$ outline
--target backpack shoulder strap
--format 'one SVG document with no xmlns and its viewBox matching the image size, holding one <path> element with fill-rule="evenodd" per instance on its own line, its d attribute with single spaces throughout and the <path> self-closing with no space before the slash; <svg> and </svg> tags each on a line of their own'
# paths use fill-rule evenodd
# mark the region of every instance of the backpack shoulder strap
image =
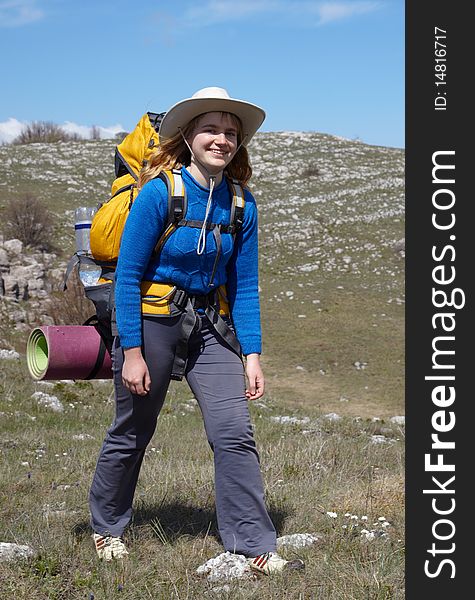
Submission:
<svg viewBox="0 0 475 600">
<path fill-rule="evenodd" d="M 230 223 L 231 231 L 234 236 L 241 230 L 243 224 L 245 203 L 244 190 L 243 188 L 237 179 L 227 178 L 230 191 L 233 196 L 230 217 Z"/>
<path fill-rule="evenodd" d="M 168 197 L 167 220 L 166 226 L 155 247 L 154 254 L 158 255 L 161 249 L 168 238 L 176 228 L 179 222 L 183 219 L 186 214 L 187 208 L 187 196 L 180 169 L 173 169 L 160 172 L 158 176 L 167 186 Z"/>
</svg>

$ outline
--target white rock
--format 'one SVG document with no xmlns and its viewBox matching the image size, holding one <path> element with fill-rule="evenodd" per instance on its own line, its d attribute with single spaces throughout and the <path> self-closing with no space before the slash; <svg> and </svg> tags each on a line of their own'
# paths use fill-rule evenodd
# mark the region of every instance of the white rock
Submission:
<svg viewBox="0 0 475 600">
<path fill-rule="evenodd" d="M 325 415 L 322 417 L 330 421 L 338 421 L 342 419 L 342 417 L 336 413 L 329 413 Z"/>
<path fill-rule="evenodd" d="M 35 554 L 34 550 L 28 545 L 21 545 L 13 543 L 0 542 L 0 562 L 4 561 L 20 559 L 25 559 L 31 557 Z"/>
<path fill-rule="evenodd" d="M 20 286 L 23 282 L 27 282 L 28 296 L 36 295 L 45 288 L 45 274 L 46 274 L 44 266 L 35 262 L 35 263 L 28 265 L 12 266 L 9 273 L 10 277 L 17 280 Z"/>
<path fill-rule="evenodd" d="M 283 547 L 289 547 L 293 548 L 298 549 L 309 546 L 319 541 L 321 538 L 313 534 L 307 533 L 302 534 L 291 534 L 283 536 L 277 538 L 277 550 L 279 550 Z"/>
<path fill-rule="evenodd" d="M 53 506 L 49 504 L 45 504 L 43 507 L 43 515 L 46 519 L 51 518 L 63 518 L 72 516 L 76 515 L 78 511 L 74 510 L 66 510 L 66 502 L 61 502 Z"/>
<path fill-rule="evenodd" d="M 383 435 L 372 435 L 371 438 L 371 443 L 374 444 L 394 443 L 395 441 L 394 439 L 388 438 Z"/>
<path fill-rule="evenodd" d="M 405 416 L 394 416 L 390 418 L 390 420 L 391 422 L 398 425 L 405 425 Z"/>
<path fill-rule="evenodd" d="M 231 585 L 230 587 L 227 583 L 226 585 L 215 587 L 211 589 L 212 594 L 213 593 L 220 594 L 224 593 L 227 594 L 231 591 Z M 210 594 L 206 592 L 207 596 L 208 595 Z"/>
<path fill-rule="evenodd" d="M 20 240 L 16 239 L 12 239 L 3 242 L 3 246 L 10 254 L 17 255 L 21 255 L 23 250 L 23 244 Z"/>
<path fill-rule="evenodd" d="M 72 436 L 73 441 L 74 440 L 78 440 L 82 441 L 88 439 L 93 439 L 95 438 L 91 435 L 87 433 L 79 433 L 81 434 L 76 434 Z"/>
<path fill-rule="evenodd" d="M 40 391 L 37 391 L 32 394 L 31 398 L 35 399 L 39 404 L 56 412 L 63 412 L 64 408 L 62 404 L 59 399 L 55 396 L 50 395 Z"/>
<path fill-rule="evenodd" d="M 0 272 L 9 269 L 9 265 L 10 263 L 6 250 L 2 248 L 0 248 Z"/>
<path fill-rule="evenodd" d="M 55 384 L 53 382 L 44 380 L 40 380 L 35 382 L 35 385 L 38 386 L 51 388 L 54 387 Z"/>
<path fill-rule="evenodd" d="M 405 238 L 403 238 L 399 240 L 392 245 L 393 250 L 397 252 L 404 252 L 405 250 Z"/>
<path fill-rule="evenodd" d="M 13 350 L 4 349 L 0 349 L 0 359 L 8 360 L 12 360 L 19 359 L 19 353 Z"/>
<path fill-rule="evenodd" d="M 180 404 L 180 408 L 184 409 L 186 411 L 190 412 L 194 412 L 198 408 L 198 404 L 196 400 L 197 399 L 192 398 Z"/>
<path fill-rule="evenodd" d="M 251 577 L 252 573 L 246 558 L 242 555 L 232 553 L 228 551 L 217 556 L 209 560 L 205 563 L 197 568 L 196 572 L 200 575 L 206 575 L 208 581 L 213 582 L 236 578 Z"/>
<path fill-rule="evenodd" d="M 283 424 L 306 424 L 310 422 L 310 418 L 308 417 L 304 417 L 300 419 L 296 417 L 284 416 L 272 416 L 271 415 L 270 420 Z"/>
</svg>

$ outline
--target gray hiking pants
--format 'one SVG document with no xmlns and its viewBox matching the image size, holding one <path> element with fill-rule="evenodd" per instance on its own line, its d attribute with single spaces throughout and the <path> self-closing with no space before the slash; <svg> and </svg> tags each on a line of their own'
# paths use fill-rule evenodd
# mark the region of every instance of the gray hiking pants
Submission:
<svg viewBox="0 0 475 600">
<path fill-rule="evenodd" d="M 245 391 L 245 376 L 241 359 L 216 333 L 206 316 L 200 315 L 189 340 L 188 361 L 185 376 L 199 404 L 203 416 L 207 438 L 214 453 L 216 510 L 219 533 L 226 551 L 252 556 L 276 549 L 276 532 L 265 506 L 263 485 Z M 131 518 L 133 498 L 145 450 L 155 430 L 157 419 L 168 389 L 181 317 L 143 319 L 143 352 L 152 380 L 150 392 L 145 396 L 134 395 L 122 385 L 121 376 L 123 361 L 123 352 L 117 337 L 113 348 L 113 371 L 116 399 L 116 417 L 106 436 L 99 457 L 90 493 L 91 524 L 94 531 L 103 535 L 121 536 Z"/>
</svg>

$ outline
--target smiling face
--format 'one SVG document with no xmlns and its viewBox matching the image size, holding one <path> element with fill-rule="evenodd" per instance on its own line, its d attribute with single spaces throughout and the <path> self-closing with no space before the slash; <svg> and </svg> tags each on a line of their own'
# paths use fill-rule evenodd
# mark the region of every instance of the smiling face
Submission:
<svg viewBox="0 0 475 600">
<path fill-rule="evenodd" d="M 191 159 L 190 171 L 195 177 L 201 175 L 205 176 L 206 184 L 208 184 L 206 174 L 213 175 L 220 179 L 223 171 L 235 155 L 238 145 L 238 125 L 235 119 L 229 113 L 210 112 L 201 116 L 188 140 L 194 155 Z M 208 172 L 203 174 L 203 167 Z"/>
</svg>

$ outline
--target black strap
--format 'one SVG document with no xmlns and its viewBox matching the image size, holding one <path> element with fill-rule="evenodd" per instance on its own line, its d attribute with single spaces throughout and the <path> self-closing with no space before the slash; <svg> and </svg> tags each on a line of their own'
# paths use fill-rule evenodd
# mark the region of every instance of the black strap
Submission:
<svg viewBox="0 0 475 600">
<path fill-rule="evenodd" d="M 97 355 L 95 364 L 91 371 L 85 379 L 87 380 L 92 379 L 95 377 L 102 367 L 104 362 L 105 355 L 107 350 L 106 345 L 102 337 L 101 336 L 99 350 Z"/>
<path fill-rule="evenodd" d="M 241 187 L 237 180 L 232 180 L 228 177 L 226 178 L 230 194 L 233 199 L 231 208 L 230 219 L 230 227 L 232 230 L 228 232 L 236 235 L 242 228 L 244 216 L 244 207 L 236 205 L 234 201 L 234 193 L 233 184 Z M 243 196 L 244 198 L 244 191 Z"/>
<path fill-rule="evenodd" d="M 212 287 L 213 285 L 214 278 L 217 268 L 221 252 L 222 240 L 220 232 L 221 228 L 220 225 L 216 225 L 213 230 L 213 235 L 215 240 L 216 250 L 216 255 L 212 271 L 208 285 L 208 287 Z"/>
<path fill-rule="evenodd" d="M 173 196 L 170 198 L 169 213 L 169 223 L 178 223 L 182 218 L 184 214 L 184 197 L 180 196 Z"/>
<path fill-rule="evenodd" d="M 219 227 L 221 233 L 234 233 L 234 226 L 218 223 L 211 223 L 207 222 L 205 229 L 208 230 L 213 230 L 217 227 Z M 176 227 L 183 227 L 202 228 L 203 224 L 203 221 L 197 220 L 181 219 L 177 224 L 176 222 Z"/>
<path fill-rule="evenodd" d="M 186 303 L 185 312 L 183 317 L 181 333 L 180 339 L 177 341 L 174 360 L 172 368 L 171 379 L 181 381 L 185 373 L 188 357 L 188 342 L 196 323 L 197 318 L 190 297 L 188 297 Z"/>
<path fill-rule="evenodd" d="M 79 257 L 76 252 L 70 259 L 68 262 L 66 269 L 65 274 L 63 281 L 63 290 L 64 292 L 67 288 L 67 283 L 71 274 L 71 273 L 76 266 L 79 262 Z"/>
<path fill-rule="evenodd" d="M 137 184 L 134 183 L 132 183 L 122 187 L 115 192 L 111 197 L 109 200 L 109 201 L 111 200 L 121 193 L 132 188 Z"/>
<path fill-rule="evenodd" d="M 118 336 L 118 332 L 116 316 L 115 292 L 115 278 L 113 278 L 110 292 L 109 299 L 108 307 L 110 311 L 111 316 L 111 320 L 110 324 L 112 337 Z"/>
<path fill-rule="evenodd" d="M 83 326 L 90 326 L 95 327 L 96 331 L 100 334 L 100 344 L 98 352 L 95 363 L 90 372 L 84 379 L 89 380 L 94 378 L 103 366 L 105 356 L 107 351 L 111 352 L 111 349 L 107 347 L 101 328 L 96 315 L 93 315 L 86 320 L 83 324 Z"/>
<path fill-rule="evenodd" d="M 75 253 L 69 260 L 66 268 L 65 275 L 63 281 L 63 291 L 67 290 L 67 283 L 71 274 L 71 273 L 76 266 L 81 263 L 86 264 L 98 265 L 101 266 L 98 262 L 86 255 Z"/>
<path fill-rule="evenodd" d="M 237 233 L 242 229 L 244 218 L 244 207 L 238 206 L 236 206 L 234 212 L 234 216 L 232 226 L 234 229 L 233 233 Z"/>
<path fill-rule="evenodd" d="M 199 295 L 191 295 L 182 289 L 177 289 L 173 298 L 173 303 L 184 311 L 180 338 L 177 342 L 171 376 L 175 380 L 182 380 L 186 369 L 188 357 L 188 347 L 189 339 L 196 324 L 197 317 L 195 311 L 197 308 L 204 308 L 205 314 L 218 334 L 230 347 L 237 354 L 241 357 L 242 353 L 240 344 L 235 334 L 219 314 L 219 309 L 218 296 L 216 290 L 205 296 Z"/>
<path fill-rule="evenodd" d="M 239 356 L 241 356 L 242 352 L 239 342 L 236 336 L 219 314 L 214 305 L 209 305 L 205 310 L 206 315 L 216 331 L 220 336 L 231 348 Z"/>
</svg>

